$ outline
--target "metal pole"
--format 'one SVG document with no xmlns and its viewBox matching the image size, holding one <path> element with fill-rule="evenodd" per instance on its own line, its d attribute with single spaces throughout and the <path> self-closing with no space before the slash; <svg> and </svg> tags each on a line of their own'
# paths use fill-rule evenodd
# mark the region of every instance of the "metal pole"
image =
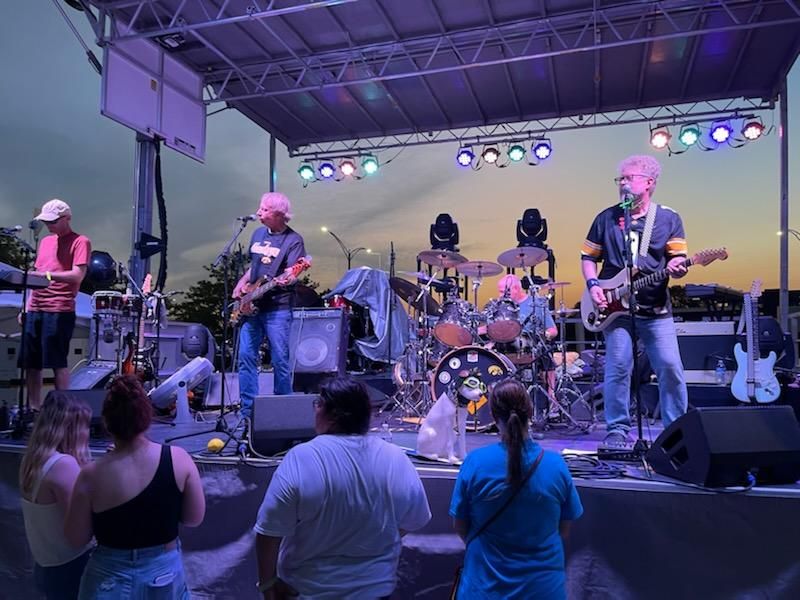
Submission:
<svg viewBox="0 0 800 600">
<path fill-rule="evenodd" d="M 152 216 L 154 188 L 155 144 L 151 138 L 137 133 L 136 138 L 135 170 L 134 174 L 135 192 L 133 211 L 131 250 L 128 266 L 129 273 L 134 282 L 140 286 L 150 267 L 150 259 L 142 259 L 137 246 L 142 232 L 150 234 L 152 230 Z"/>
<path fill-rule="evenodd" d="M 274 135 L 270 134 L 269 141 L 269 192 L 276 192 L 277 177 L 276 162 L 276 140 Z"/>
<path fill-rule="evenodd" d="M 787 83 L 786 75 L 781 82 L 779 107 L 780 119 L 780 129 L 779 133 L 780 145 L 780 228 L 781 234 L 779 240 L 780 250 L 779 320 L 783 331 L 788 332 L 789 310 L 789 284 L 788 280 L 789 268 L 789 260 L 788 251 L 789 237 L 788 233 L 789 225 L 789 137 Z"/>
</svg>

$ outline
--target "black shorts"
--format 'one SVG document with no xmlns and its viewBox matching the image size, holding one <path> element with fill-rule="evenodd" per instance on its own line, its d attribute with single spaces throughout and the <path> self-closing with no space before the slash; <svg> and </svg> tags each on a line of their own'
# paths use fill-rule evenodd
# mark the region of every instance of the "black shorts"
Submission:
<svg viewBox="0 0 800 600">
<path fill-rule="evenodd" d="M 28 369 L 37 369 L 50 368 L 55 369 L 66 368 L 70 343 L 75 324 L 76 316 L 74 312 L 42 312 L 36 311 L 27 313 L 24 337 L 24 355 L 20 354 L 18 366 Z"/>
</svg>

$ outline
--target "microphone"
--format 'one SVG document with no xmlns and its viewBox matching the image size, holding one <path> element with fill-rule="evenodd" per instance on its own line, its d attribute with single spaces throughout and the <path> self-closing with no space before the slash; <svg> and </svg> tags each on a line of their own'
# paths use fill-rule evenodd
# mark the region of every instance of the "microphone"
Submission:
<svg viewBox="0 0 800 600">
<path fill-rule="evenodd" d="M 35 235 L 38 235 L 41 230 L 43 227 L 43 222 L 35 219 L 29 222 L 28 227 L 33 231 Z"/>
<path fill-rule="evenodd" d="M 245 215 L 240 217 L 236 217 L 236 220 L 241 221 L 244 223 L 251 221 L 259 220 L 256 214 L 248 214 L 250 215 Z"/>
<path fill-rule="evenodd" d="M 24 228 L 20 225 L 16 225 L 12 227 L 0 227 L 0 234 L 8 235 L 12 235 L 22 230 Z"/>
<path fill-rule="evenodd" d="M 630 188 L 629 184 L 625 183 L 620 189 L 620 207 L 625 208 L 629 208 L 633 206 L 636 201 L 636 197 Z"/>
</svg>

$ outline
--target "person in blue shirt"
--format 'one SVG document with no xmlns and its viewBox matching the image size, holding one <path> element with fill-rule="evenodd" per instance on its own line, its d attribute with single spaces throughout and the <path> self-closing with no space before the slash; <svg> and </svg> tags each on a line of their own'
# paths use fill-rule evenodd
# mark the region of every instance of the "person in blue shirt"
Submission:
<svg viewBox="0 0 800 600">
<path fill-rule="evenodd" d="M 564 540 L 567 536 L 571 522 L 581 516 L 583 509 L 565 461 L 557 453 L 544 450 L 528 436 L 528 426 L 532 412 L 532 402 L 524 386 L 516 380 L 508 379 L 497 383 L 490 393 L 490 407 L 501 434 L 501 442 L 472 451 L 467 455 L 456 480 L 450 508 L 455 530 L 466 543 L 463 572 L 457 592 L 457 598 L 484 598 L 561 600 L 566 598 Z M 486 529 L 476 535 L 518 488 L 517 493 L 506 507 Z M 541 461 L 526 482 L 526 475 L 542 453 Z"/>
</svg>

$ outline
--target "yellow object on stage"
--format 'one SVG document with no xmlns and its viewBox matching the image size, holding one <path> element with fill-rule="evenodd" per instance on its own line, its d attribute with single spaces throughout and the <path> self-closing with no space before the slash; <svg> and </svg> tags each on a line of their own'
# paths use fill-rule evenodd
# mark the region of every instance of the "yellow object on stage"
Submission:
<svg viewBox="0 0 800 600">
<path fill-rule="evenodd" d="M 207 448 L 209 452 L 216 453 L 220 452 L 224 446 L 224 442 L 218 438 L 213 438 L 207 443 Z"/>
</svg>

